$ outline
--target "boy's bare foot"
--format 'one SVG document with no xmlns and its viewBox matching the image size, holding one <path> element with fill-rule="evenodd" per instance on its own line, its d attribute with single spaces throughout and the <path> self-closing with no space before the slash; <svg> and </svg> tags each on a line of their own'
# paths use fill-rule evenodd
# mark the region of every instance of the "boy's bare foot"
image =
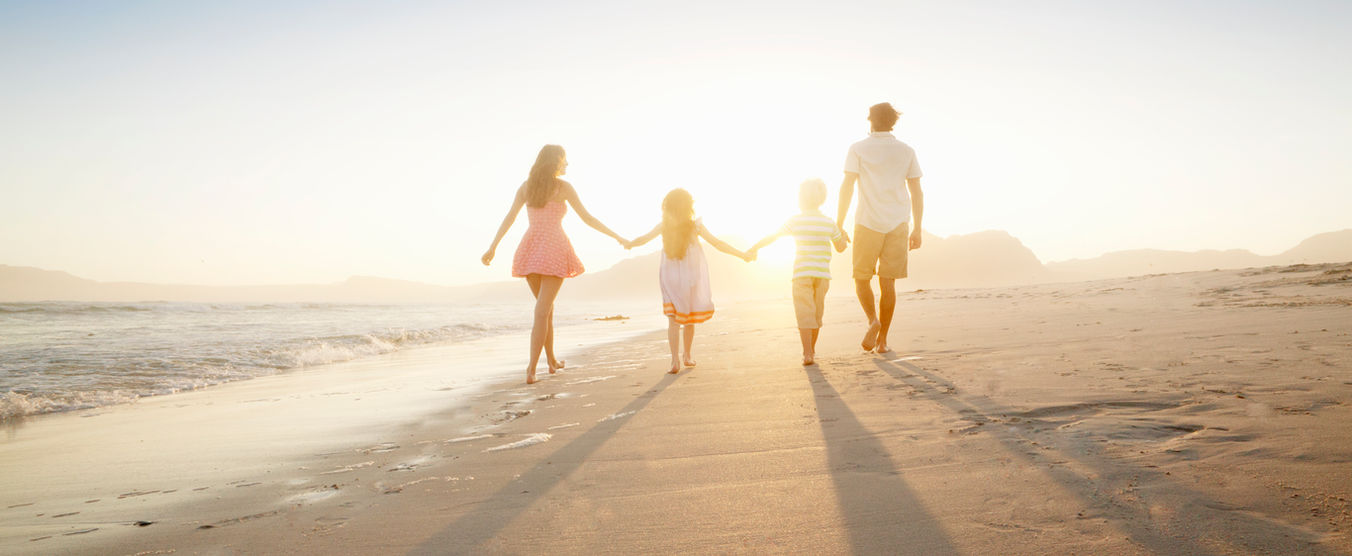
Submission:
<svg viewBox="0 0 1352 556">
<path fill-rule="evenodd" d="M 555 360 L 548 363 L 550 373 L 553 374 L 557 373 L 558 370 L 565 368 L 565 360 Z"/>
<path fill-rule="evenodd" d="M 862 348 L 866 351 L 872 351 L 877 343 L 877 338 L 880 331 L 881 325 L 878 321 L 871 322 L 867 331 L 861 343 Z"/>
</svg>

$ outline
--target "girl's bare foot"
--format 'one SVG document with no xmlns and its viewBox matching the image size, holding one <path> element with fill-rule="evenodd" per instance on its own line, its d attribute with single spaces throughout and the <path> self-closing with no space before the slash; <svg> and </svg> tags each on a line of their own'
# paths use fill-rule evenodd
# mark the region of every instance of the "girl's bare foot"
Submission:
<svg viewBox="0 0 1352 556">
<path fill-rule="evenodd" d="M 553 374 L 557 373 L 558 370 L 565 368 L 565 360 L 553 360 L 548 363 L 550 373 Z"/>
<path fill-rule="evenodd" d="M 872 351 L 877 343 L 877 337 L 880 331 L 881 325 L 878 321 L 871 322 L 867 331 L 861 343 L 862 348 L 866 351 Z"/>
</svg>

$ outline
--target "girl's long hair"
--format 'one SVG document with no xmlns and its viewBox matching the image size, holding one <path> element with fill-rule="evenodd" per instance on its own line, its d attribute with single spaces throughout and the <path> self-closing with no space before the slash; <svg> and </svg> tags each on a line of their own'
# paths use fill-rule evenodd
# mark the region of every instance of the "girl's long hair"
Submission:
<svg viewBox="0 0 1352 556">
<path fill-rule="evenodd" d="M 546 145 L 540 150 L 536 160 L 530 171 L 526 184 L 526 201 L 528 206 L 537 208 L 545 205 L 556 193 L 559 185 L 558 174 L 559 166 L 565 155 L 564 150 L 560 145 Z"/>
<path fill-rule="evenodd" d="M 673 260 L 681 260 L 685 256 L 694 236 L 695 227 L 693 205 L 693 199 L 690 193 L 683 189 L 678 188 L 669 192 L 664 199 L 662 205 L 663 212 L 662 229 L 663 248 L 667 257 Z"/>
</svg>

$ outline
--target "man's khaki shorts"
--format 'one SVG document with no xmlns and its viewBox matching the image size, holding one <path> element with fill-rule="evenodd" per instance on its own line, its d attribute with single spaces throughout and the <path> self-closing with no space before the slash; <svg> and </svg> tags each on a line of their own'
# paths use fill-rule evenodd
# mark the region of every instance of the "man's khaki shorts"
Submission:
<svg viewBox="0 0 1352 556">
<path fill-rule="evenodd" d="M 853 278 L 857 280 L 869 280 L 875 275 L 887 279 L 898 279 L 907 277 L 909 230 L 909 222 L 901 224 L 886 234 L 878 232 L 856 224 L 853 240 Z"/>
<path fill-rule="evenodd" d="M 792 279 L 792 292 L 795 314 L 797 320 L 798 328 L 807 329 L 816 329 L 821 328 L 824 311 L 825 296 L 829 288 L 830 280 L 825 278 L 800 277 Z"/>
</svg>

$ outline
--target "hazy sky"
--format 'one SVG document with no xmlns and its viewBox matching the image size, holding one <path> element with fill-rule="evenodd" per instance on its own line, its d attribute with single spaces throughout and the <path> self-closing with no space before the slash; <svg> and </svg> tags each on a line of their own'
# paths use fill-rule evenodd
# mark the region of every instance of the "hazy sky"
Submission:
<svg viewBox="0 0 1352 556">
<path fill-rule="evenodd" d="M 524 212 L 489 269 L 478 263 L 541 145 L 556 142 L 569 150 L 569 178 L 592 213 L 623 235 L 634 237 L 658 222 L 660 198 L 672 187 L 688 188 L 709 229 L 744 248 L 794 212 L 797 183 L 822 176 L 835 192 L 847 146 L 867 134 L 866 107 L 887 100 L 904 111 L 896 135 L 916 148 L 925 176 L 927 230 L 941 236 L 997 229 L 1009 231 L 1046 262 L 1133 248 L 1242 248 L 1273 255 L 1316 233 L 1352 226 L 1352 2 L 886 2 L 612 2 L 312 3 L 62 2 L 0 3 L 0 263 L 65 270 L 90 279 L 213 284 L 335 282 L 352 275 L 375 275 L 449 285 L 508 279 L 512 252 L 526 224 Z M 599 270 L 632 255 L 570 215 L 565 227 L 589 270 Z"/>
</svg>

